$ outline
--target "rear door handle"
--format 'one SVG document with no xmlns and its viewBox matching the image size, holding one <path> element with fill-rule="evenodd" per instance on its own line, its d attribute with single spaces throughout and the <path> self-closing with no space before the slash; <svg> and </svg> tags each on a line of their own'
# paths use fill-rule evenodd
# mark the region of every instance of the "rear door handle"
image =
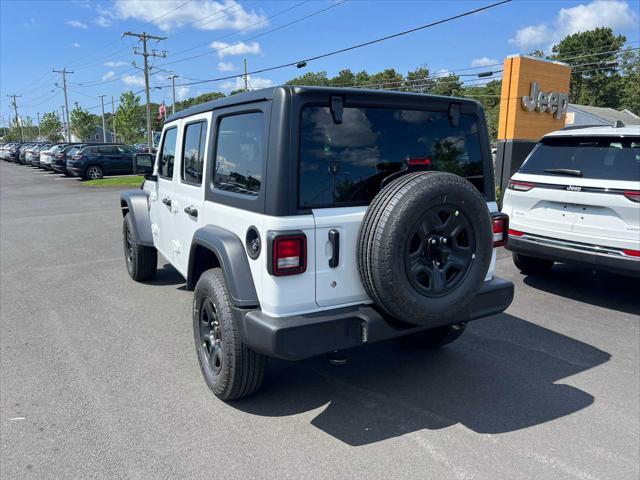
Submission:
<svg viewBox="0 0 640 480">
<path fill-rule="evenodd" d="M 192 206 L 188 206 L 184 208 L 184 212 L 188 215 L 192 216 L 197 218 L 198 214 L 198 212 L 196 208 Z"/>
<path fill-rule="evenodd" d="M 162 203 L 169 207 L 171 207 L 172 203 L 171 199 L 168 197 L 166 197 L 162 199 Z"/>
<path fill-rule="evenodd" d="M 328 263 L 330 268 L 335 268 L 339 265 L 340 243 L 339 236 L 339 231 L 335 229 L 331 229 L 328 234 L 329 241 L 332 247 L 332 255 Z"/>
</svg>

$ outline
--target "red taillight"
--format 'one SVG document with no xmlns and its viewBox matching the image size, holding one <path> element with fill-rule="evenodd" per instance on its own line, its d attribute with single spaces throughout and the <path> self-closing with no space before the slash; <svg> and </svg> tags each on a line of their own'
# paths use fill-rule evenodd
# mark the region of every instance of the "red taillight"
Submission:
<svg viewBox="0 0 640 480">
<path fill-rule="evenodd" d="M 638 250 L 624 249 L 623 252 L 626 255 L 636 257 L 640 257 L 640 251 Z"/>
<path fill-rule="evenodd" d="M 494 247 L 498 247 L 506 245 L 508 241 L 508 231 L 509 233 L 508 225 L 509 217 L 505 214 L 498 214 L 493 216 L 492 221 L 493 237 L 493 241 Z"/>
<path fill-rule="evenodd" d="M 276 276 L 289 275 L 303 273 L 306 269 L 306 236 L 303 234 L 295 234 L 291 235 L 280 235 L 273 238 L 272 245 L 272 252 L 271 273 Z"/>
<path fill-rule="evenodd" d="M 409 166 L 427 166 L 431 165 L 432 162 L 430 157 L 411 157 L 413 158 L 408 158 L 407 162 Z"/>
<path fill-rule="evenodd" d="M 510 236 L 514 236 L 519 237 L 524 235 L 524 232 L 518 230 L 510 229 L 508 231 L 508 235 Z"/>
<path fill-rule="evenodd" d="M 533 183 L 511 180 L 510 182 L 509 180 L 508 188 L 513 190 L 520 191 L 528 191 L 535 187 L 535 184 Z"/>
<path fill-rule="evenodd" d="M 634 190 L 627 190 L 629 191 L 624 191 L 623 194 L 626 198 L 632 201 L 640 203 L 640 191 Z"/>
</svg>

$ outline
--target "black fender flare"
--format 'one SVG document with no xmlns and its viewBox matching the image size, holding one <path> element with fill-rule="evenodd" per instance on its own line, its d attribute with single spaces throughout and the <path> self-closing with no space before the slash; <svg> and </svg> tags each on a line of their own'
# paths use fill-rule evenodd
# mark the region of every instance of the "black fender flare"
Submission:
<svg viewBox="0 0 640 480">
<path fill-rule="evenodd" d="M 149 194 L 147 191 L 141 189 L 128 191 L 121 193 L 121 206 L 123 218 L 128 213 L 131 215 L 134 233 L 140 245 L 150 246 L 154 246 L 150 219 L 148 198 Z"/>
<path fill-rule="evenodd" d="M 198 247 L 202 247 L 214 253 L 223 272 L 232 304 L 237 307 L 258 307 L 259 303 L 244 244 L 239 237 L 232 232 L 219 226 L 208 225 L 200 228 L 196 231 L 193 237 L 190 250 L 187 279 L 187 287 L 191 289 L 195 288 L 196 257 L 195 253 Z"/>
</svg>

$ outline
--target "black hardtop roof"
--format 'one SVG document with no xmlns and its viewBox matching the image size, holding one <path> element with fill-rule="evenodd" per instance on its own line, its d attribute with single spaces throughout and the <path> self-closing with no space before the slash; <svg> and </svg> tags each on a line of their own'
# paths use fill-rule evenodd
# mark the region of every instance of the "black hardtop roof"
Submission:
<svg viewBox="0 0 640 480">
<path fill-rule="evenodd" d="M 282 86 L 272 87 L 240 93 L 195 105 L 171 115 L 167 118 L 165 123 L 221 108 L 266 100 L 272 100 L 277 89 L 286 89 L 293 95 L 307 93 L 323 93 L 339 95 L 347 93 L 366 94 L 398 99 L 403 98 L 416 97 L 421 99 L 430 98 L 442 100 L 453 101 L 457 103 L 465 103 L 478 104 L 477 101 L 466 98 L 452 97 L 424 94 L 413 92 L 401 92 L 397 91 L 353 88 L 335 87 L 305 86 L 298 86 L 284 85 Z"/>
</svg>

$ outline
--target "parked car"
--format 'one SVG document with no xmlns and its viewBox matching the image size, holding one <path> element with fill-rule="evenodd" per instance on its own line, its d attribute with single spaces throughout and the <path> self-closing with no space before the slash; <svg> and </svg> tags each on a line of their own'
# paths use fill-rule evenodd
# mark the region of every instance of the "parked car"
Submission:
<svg viewBox="0 0 640 480">
<path fill-rule="evenodd" d="M 39 145 L 36 149 L 32 150 L 32 157 L 31 164 L 32 166 L 41 167 L 40 160 L 40 156 L 42 152 L 46 150 L 52 146 L 51 144 L 42 144 L 44 145 Z"/>
<path fill-rule="evenodd" d="M 511 180 L 505 193 L 503 210 L 512 219 L 508 249 L 512 251 L 515 265 L 525 274 L 539 274 L 549 271 L 555 262 L 584 265 L 595 270 L 605 270 L 640 277 L 640 126 L 630 127 L 608 127 L 570 128 L 547 134 L 537 145 Z"/>
<path fill-rule="evenodd" d="M 26 154 L 27 150 L 33 146 L 35 144 L 29 143 L 31 144 L 25 144 L 21 147 L 18 159 L 18 163 L 22 164 L 26 164 Z"/>
<path fill-rule="evenodd" d="M 133 280 L 148 281 L 156 272 L 158 251 L 186 278 L 187 288 L 194 291 L 192 318 L 196 355 L 205 381 L 214 394 L 226 401 L 255 393 L 263 379 L 267 357 L 297 360 L 403 335 L 412 335 L 426 346 L 444 345 L 461 336 L 467 322 L 504 311 L 513 299 L 513 283 L 495 276 L 495 248 L 506 241 L 508 218 L 497 211 L 488 134 L 482 107 L 472 100 L 395 92 L 284 86 L 244 93 L 192 107 L 171 116 L 165 123 L 154 167 L 150 154 L 136 154 L 136 169 L 147 173 L 143 188 L 122 194 L 124 261 Z M 141 313 L 148 300 L 141 299 Z"/>
<path fill-rule="evenodd" d="M 40 149 L 39 166 L 44 169 L 51 170 L 52 152 L 57 148 L 58 144 L 51 144 L 46 148 Z"/>
<path fill-rule="evenodd" d="M 75 154 L 78 148 L 87 144 L 70 143 L 72 144 L 63 144 L 56 152 L 52 154 L 51 169 L 57 173 L 62 173 L 66 175 L 70 175 L 67 171 L 66 166 L 67 158 L 70 153 Z"/>
<path fill-rule="evenodd" d="M 25 150 L 25 161 L 27 165 L 34 166 L 34 159 L 37 155 L 38 151 L 44 145 L 38 144 L 37 144 L 30 147 Z"/>
<path fill-rule="evenodd" d="M 86 145 L 81 147 L 71 155 L 67 154 L 67 160 L 66 164 L 67 172 L 75 176 L 80 176 L 86 179 L 99 179 L 106 175 L 133 174 L 133 155 L 136 153 L 133 147 L 119 144 L 101 144 L 99 145 Z"/>
</svg>

